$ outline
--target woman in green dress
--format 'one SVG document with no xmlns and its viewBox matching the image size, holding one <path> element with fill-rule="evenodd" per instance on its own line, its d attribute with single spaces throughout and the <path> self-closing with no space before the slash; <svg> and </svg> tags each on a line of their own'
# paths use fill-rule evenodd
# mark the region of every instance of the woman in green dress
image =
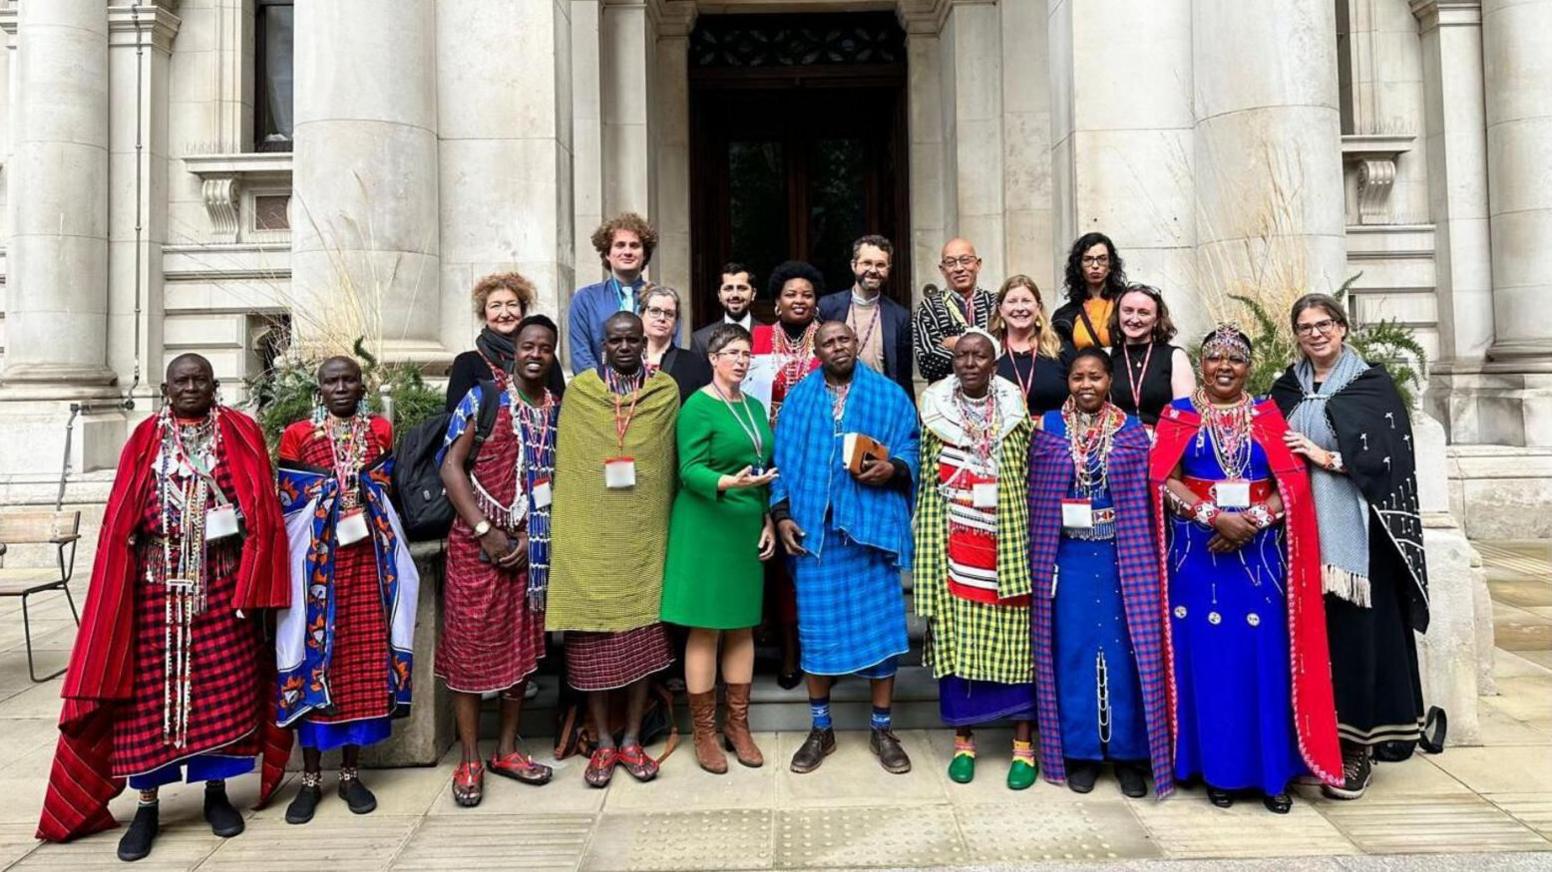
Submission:
<svg viewBox="0 0 1552 872">
<path fill-rule="evenodd" d="M 743 766 L 760 767 L 764 759 L 749 733 L 747 718 L 754 659 L 753 628 L 760 623 L 763 592 L 763 562 L 775 554 L 776 536 L 767 512 L 768 486 L 778 472 L 770 467 L 774 439 L 763 404 L 743 393 L 740 386 L 750 366 L 751 335 L 738 324 L 721 324 L 712 331 L 707 346 L 713 370 L 712 383 L 690 395 L 681 409 L 676 427 L 681 482 L 672 511 L 661 610 L 661 620 L 690 628 L 685 657 L 685 676 L 692 717 L 696 758 L 702 769 L 718 774 L 727 772 L 727 760 L 716 740 L 716 679 L 719 640 L 727 709 L 723 729 L 726 744 Z"/>
</svg>

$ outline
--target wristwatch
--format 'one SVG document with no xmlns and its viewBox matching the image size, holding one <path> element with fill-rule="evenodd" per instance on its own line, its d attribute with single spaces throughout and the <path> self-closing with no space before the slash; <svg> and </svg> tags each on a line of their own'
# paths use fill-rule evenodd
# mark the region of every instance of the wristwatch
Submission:
<svg viewBox="0 0 1552 872">
<path fill-rule="evenodd" d="M 492 525 L 490 521 L 482 518 L 479 522 L 474 525 L 473 530 L 474 535 L 478 538 L 482 537 L 492 529 Z"/>
</svg>

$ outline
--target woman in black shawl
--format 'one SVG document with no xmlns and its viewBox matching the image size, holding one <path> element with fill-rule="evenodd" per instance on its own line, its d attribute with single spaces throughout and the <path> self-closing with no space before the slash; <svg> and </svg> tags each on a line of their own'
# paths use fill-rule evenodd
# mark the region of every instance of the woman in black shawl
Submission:
<svg viewBox="0 0 1552 872">
<path fill-rule="evenodd" d="M 1307 294 L 1294 304 L 1290 320 L 1302 355 L 1273 386 L 1272 396 L 1289 421 L 1288 446 L 1308 459 L 1320 536 L 1320 551 L 1330 657 L 1344 767 L 1344 784 L 1322 788 L 1330 799 L 1359 799 L 1372 779 L 1371 752 L 1378 745 L 1408 753 L 1421 736 L 1424 714 L 1414 632 L 1425 632 L 1429 619 L 1426 570 L 1418 503 L 1413 436 L 1406 406 L 1384 366 L 1367 364 L 1345 340 L 1350 326 L 1342 304 L 1327 294 Z"/>
<path fill-rule="evenodd" d="M 485 276 L 475 286 L 472 293 L 475 314 L 483 320 L 484 326 L 476 340 L 476 349 L 458 355 L 451 366 L 446 400 L 446 410 L 451 413 L 479 380 L 493 380 L 503 389 L 512 376 L 515 355 L 514 340 L 519 325 L 532 308 L 535 295 L 534 285 L 521 274 L 510 272 Z M 565 390 L 565 378 L 558 363 L 551 368 L 546 387 L 558 399 Z"/>
</svg>

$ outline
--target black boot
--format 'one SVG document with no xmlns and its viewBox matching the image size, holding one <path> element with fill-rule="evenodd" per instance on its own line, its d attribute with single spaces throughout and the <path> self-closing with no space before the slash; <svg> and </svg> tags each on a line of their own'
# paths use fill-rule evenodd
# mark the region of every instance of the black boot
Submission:
<svg viewBox="0 0 1552 872">
<path fill-rule="evenodd" d="M 1117 762 L 1114 767 L 1116 776 L 1123 794 L 1128 797 L 1139 798 L 1146 796 L 1147 788 L 1144 770 L 1141 766 L 1131 762 Z"/>
<path fill-rule="evenodd" d="M 142 859 L 149 855 L 159 831 L 159 803 L 140 804 L 131 825 L 121 838 L 117 850 L 117 856 L 121 861 L 130 862 Z"/>
<path fill-rule="evenodd" d="M 244 832 L 245 823 L 242 817 L 228 799 L 224 781 L 211 781 L 206 783 L 206 789 L 204 801 L 204 818 L 210 823 L 213 834 L 223 838 L 229 838 Z"/>
<path fill-rule="evenodd" d="M 1100 764 L 1094 761 L 1080 760 L 1067 760 L 1067 782 L 1070 789 L 1076 793 L 1087 794 L 1093 790 L 1100 772 Z"/>
<path fill-rule="evenodd" d="M 376 809 L 377 802 L 373 793 L 360 781 L 358 768 L 342 766 L 339 773 L 338 795 L 345 800 L 351 812 L 355 814 L 368 814 Z"/>
<path fill-rule="evenodd" d="M 321 773 L 304 771 L 301 778 L 301 786 L 297 795 L 287 808 L 285 818 L 287 823 L 296 825 L 308 823 L 313 819 L 317 806 L 321 798 Z"/>
</svg>

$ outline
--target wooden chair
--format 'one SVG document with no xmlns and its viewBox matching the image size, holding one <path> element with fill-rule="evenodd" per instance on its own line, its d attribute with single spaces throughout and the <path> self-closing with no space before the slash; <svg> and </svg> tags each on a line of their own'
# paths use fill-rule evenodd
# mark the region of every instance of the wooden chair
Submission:
<svg viewBox="0 0 1552 872">
<path fill-rule="evenodd" d="M 79 539 L 80 511 L 21 510 L 0 512 L 0 597 L 20 596 L 21 600 L 30 677 L 33 682 L 46 681 L 64 672 L 64 668 L 41 678 L 36 675 L 27 601 L 31 595 L 53 590 L 63 590 L 79 627 L 80 618 L 68 586 L 72 576 L 77 543 Z M 57 566 L 42 568 L 5 568 L 2 561 L 10 545 L 49 544 L 57 547 Z"/>
</svg>

